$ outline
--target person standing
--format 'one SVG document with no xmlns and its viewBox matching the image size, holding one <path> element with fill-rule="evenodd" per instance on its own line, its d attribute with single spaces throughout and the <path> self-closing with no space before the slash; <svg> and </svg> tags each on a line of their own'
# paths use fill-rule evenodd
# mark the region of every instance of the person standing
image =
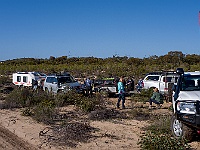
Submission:
<svg viewBox="0 0 200 150">
<path fill-rule="evenodd" d="M 143 86 L 143 80 L 141 79 L 139 79 L 137 86 L 136 84 L 136 89 L 138 93 L 141 93 L 141 90 Z"/>
<path fill-rule="evenodd" d="M 91 78 L 87 78 L 85 82 L 86 90 L 86 94 L 87 96 L 92 95 L 92 83 L 90 79 Z"/>
<path fill-rule="evenodd" d="M 38 86 L 38 81 L 35 79 L 36 80 L 32 79 L 32 83 L 33 91 L 36 91 Z"/>
<path fill-rule="evenodd" d="M 124 81 L 123 77 L 121 77 L 118 83 L 118 90 L 119 98 L 118 96 L 117 108 L 120 108 L 120 103 L 122 100 L 122 109 L 125 109 L 125 94 Z"/>
</svg>

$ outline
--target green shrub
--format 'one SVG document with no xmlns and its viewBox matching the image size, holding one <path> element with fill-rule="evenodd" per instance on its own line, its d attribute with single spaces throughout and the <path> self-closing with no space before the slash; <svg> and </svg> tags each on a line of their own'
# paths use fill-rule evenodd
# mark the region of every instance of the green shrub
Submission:
<svg viewBox="0 0 200 150">
<path fill-rule="evenodd" d="M 66 93 L 60 93 L 57 95 L 55 97 L 56 100 L 58 105 L 61 106 L 74 105 L 80 101 L 81 101 L 81 100 L 83 97 L 83 95 L 78 93 L 77 92 L 72 90 L 73 91 L 69 91 Z"/>
<path fill-rule="evenodd" d="M 184 150 L 190 147 L 187 143 L 187 141 L 185 140 L 180 139 L 172 138 L 170 130 L 170 118 L 172 118 L 168 115 L 163 116 L 159 115 L 161 116 L 154 116 L 151 125 L 143 129 L 146 131 L 144 135 L 140 136 L 140 139 L 138 143 L 143 150 L 161 150 L 165 149 L 176 150 Z"/>
<path fill-rule="evenodd" d="M 32 109 L 28 107 L 26 108 L 22 111 L 22 115 L 25 116 L 32 116 L 33 114 L 32 110 L 30 110 Z"/>
<path fill-rule="evenodd" d="M 133 109 L 132 109 L 128 112 L 129 118 L 133 119 L 142 120 L 148 120 L 150 117 L 150 112 L 148 110 L 140 108 L 135 108 Z"/>
<path fill-rule="evenodd" d="M 8 76 L 0 76 L 0 86 L 2 84 L 11 83 L 11 78 L 10 80 Z"/>
<path fill-rule="evenodd" d="M 145 128 L 149 131 L 151 131 L 151 133 L 158 134 L 171 134 L 170 127 L 171 119 L 171 115 L 156 115 L 158 116 L 152 115 L 151 118 L 152 122 L 150 126 L 149 126 Z"/>
<path fill-rule="evenodd" d="M 190 148 L 190 146 L 188 145 L 186 140 L 184 140 L 172 138 L 170 134 L 157 134 L 149 132 L 146 132 L 145 134 L 141 139 L 139 143 L 141 146 L 142 150 L 184 150 Z"/>
<path fill-rule="evenodd" d="M 144 102 L 144 103 L 148 101 L 152 95 L 153 93 L 153 88 L 148 88 L 150 89 L 143 89 L 142 88 L 141 93 L 137 93 L 131 96 L 131 101 L 134 102 Z"/>
<path fill-rule="evenodd" d="M 53 115 L 54 117 L 56 113 L 57 113 L 54 100 L 53 100 L 48 99 L 44 100 L 36 106 L 33 108 L 32 113 L 33 114 L 32 117 L 36 120 L 40 122 L 42 122 L 46 124 L 52 124 L 53 122 Z"/>
<path fill-rule="evenodd" d="M 57 106 L 61 106 L 74 105 L 86 112 L 89 112 L 95 109 L 104 107 L 104 100 L 102 96 L 99 93 L 95 94 L 94 93 L 92 97 L 85 96 L 74 91 L 69 91 L 66 93 L 62 93 L 57 95 L 56 98 L 56 102 Z"/>
<path fill-rule="evenodd" d="M 96 109 L 100 109 L 105 108 L 105 102 L 103 97 L 98 93 L 96 94 L 95 94 L 91 97 L 86 97 L 84 96 L 80 98 L 82 99 L 77 99 L 75 105 L 82 109 L 82 110 L 86 112 L 90 112 Z"/>
<path fill-rule="evenodd" d="M 13 90 L 6 98 L 5 104 L 7 108 L 14 108 L 25 107 L 27 103 L 31 100 L 33 95 L 31 91 L 29 89 L 25 88 L 17 88 Z"/>
</svg>

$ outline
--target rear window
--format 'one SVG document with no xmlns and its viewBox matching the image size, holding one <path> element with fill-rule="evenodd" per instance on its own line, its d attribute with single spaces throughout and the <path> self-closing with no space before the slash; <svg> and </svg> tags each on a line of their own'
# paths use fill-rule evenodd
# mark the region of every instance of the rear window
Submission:
<svg viewBox="0 0 200 150">
<path fill-rule="evenodd" d="M 159 76 L 149 76 L 144 80 L 154 81 L 158 81 L 159 80 Z"/>
<path fill-rule="evenodd" d="M 58 77 L 57 80 L 58 78 L 58 83 L 61 83 L 62 84 L 75 82 L 75 81 L 72 76 L 66 76 L 62 77 Z"/>
<path fill-rule="evenodd" d="M 47 77 L 46 82 L 49 83 L 57 82 L 57 79 L 54 77 Z"/>
<path fill-rule="evenodd" d="M 179 77 L 163 77 L 163 82 L 169 82 L 176 83 L 178 78 Z"/>
</svg>

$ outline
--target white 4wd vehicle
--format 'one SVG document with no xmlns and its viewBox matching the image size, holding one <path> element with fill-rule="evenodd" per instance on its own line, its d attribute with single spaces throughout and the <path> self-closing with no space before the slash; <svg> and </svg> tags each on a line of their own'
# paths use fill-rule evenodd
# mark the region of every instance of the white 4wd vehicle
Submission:
<svg viewBox="0 0 200 150">
<path fill-rule="evenodd" d="M 169 85 L 174 83 L 177 82 L 178 76 L 176 73 L 172 72 L 154 72 L 156 73 L 151 73 L 147 75 L 146 76 L 143 80 L 143 89 L 148 89 L 153 87 L 157 87 L 160 92 L 161 93 L 165 95 L 168 95 L 169 90 L 171 90 Z"/>
<path fill-rule="evenodd" d="M 70 90 L 74 90 L 78 92 L 79 93 L 83 92 L 82 91 L 81 84 L 74 79 L 71 75 L 67 74 L 68 75 L 50 75 L 46 77 L 44 82 L 43 89 L 44 91 L 49 92 L 57 93 L 60 92 L 66 92 Z"/>
<path fill-rule="evenodd" d="M 200 72 L 184 72 L 182 68 L 178 68 L 177 70 L 177 74 L 179 74 L 179 78 L 177 83 L 178 84 L 174 86 L 173 103 L 173 114 L 171 122 L 171 126 L 172 134 L 177 138 L 184 138 L 188 140 L 190 142 L 195 134 L 200 133 Z"/>
</svg>

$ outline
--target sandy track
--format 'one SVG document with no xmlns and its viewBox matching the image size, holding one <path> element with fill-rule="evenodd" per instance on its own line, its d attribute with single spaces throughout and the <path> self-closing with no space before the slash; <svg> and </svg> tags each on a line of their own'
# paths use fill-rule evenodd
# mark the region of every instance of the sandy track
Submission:
<svg viewBox="0 0 200 150">
<path fill-rule="evenodd" d="M 33 146 L 28 143 L 24 141 L 13 133 L 11 132 L 7 129 L 2 126 L 0 126 L 0 149 L 2 150 L 6 149 L 4 150 L 36 150 Z"/>
</svg>

